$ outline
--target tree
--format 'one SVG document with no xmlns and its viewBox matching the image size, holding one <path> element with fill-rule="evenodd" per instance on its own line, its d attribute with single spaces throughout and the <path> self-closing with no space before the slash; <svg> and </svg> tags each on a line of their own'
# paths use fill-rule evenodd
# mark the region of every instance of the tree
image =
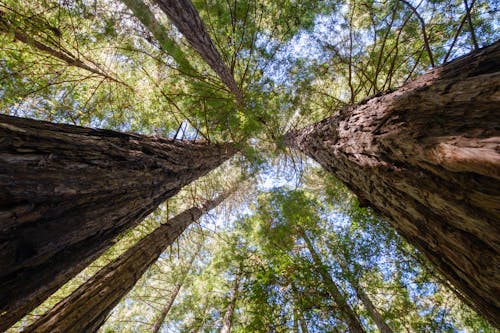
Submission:
<svg viewBox="0 0 500 333">
<path fill-rule="evenodd" d="M 304 231 L 302 231 L 301 236 L 305 243 L 312 257 L 316 267 L 322 277 L 325 284 L 327 285 L 329 293 L 336 303 L 340 312 L 341 312 L 344 319 L 348 324 L 350 331 L 360 333 L 366 332 L 365 331 L 358 317 L 349 305 L 337 286 L 326 269 L 322 262 L 311 241 L 308 237 Z"/>
<path fill-rule="evenodd" d="M 215 199 L 206 201 L 198 207 L 193 207 L 177 215 L 158 228 L 129 249 L 117 259 L 102 269 L 94 276 L 43 316 L 25 330 L 29 332 L 65 332 L 69 331 L 76 332 L 83 332 L 96 331 L 105 321 L 109 313 L 120 300 L 135 284 L 142 275 L 158 258 L 162 252 L 178 238 L 191 223 L 197 220 L 205 213 L 214 208 L 228 196 L 229 192 L 219 196 Z"/>
<path fill-rule="evenodd" d="M 239 104 L 243 104 L 243 96 L 234 79 L 233 75 L 225 63 L 224 63 L 220 54 L 213 43 L 196 9 L 193 5 L 190 0 L 158 0 L 157 3 L 184 36 L 190 44 L 202 57 L 219 76 L 224 83 L 235 96 Z"/>
<path fill-rule="evenodd" d="M 240 282 L 242 274 L 242 270 L 241 265 L 234 279 L 230 300 L 225 312 L 223 319 L 223 325 L 220 333 L 231 333 L 233 317 L 236 305 L 236 301 L 237 301 L 240 290 Z"/>
<path fill-rule="evenodd" d="M 196 252 L 192 255 L 187 267 L 183 273 L 181 279 L 175 284 L 173 289 L 166 303 L 162 309 L 160 314 L 157 319 L 151 331 L 154 333 L 158 333 L 166 318 L 183 284 L 193 265 L 194 261 L 199 254 L 201 247 L 201 243 Z"/>
<path fill-rule="evenodd" d="M 296 132 L 289 132 L 285 138 L 286 144 L 307 154 L 340 179 L 355 193 L 362 204 L 371 206 L 375 211 L 389 219 L 394 227 L 411 243 L 426 255 L 442 274 L 467 298 L 471 305 L 497 326 L 500 316 L 498 299 L 494 296 L 498 287 L 498 239 L 499 231 L 496 222 L 500 217 L 495 197 L 499 186 L 499 161 L 496 125 L 499 81 L 497 64 L 500 57 L 500 42 L 436 69 L 395 91 L 343 109 L 333 116 Z"/>
<path fill-rule="evenodd" d="M 175 141 L 157 137 L 150 137 L 104 130 L 99 130 L 0 115 L 0 154 L 2 161 L 0 182 L 2 207 L 2 228 L 0 236 L 2 243 L 0 262 L 1 280 L 0 285 L 1 329 L 7 328 L 35 307 L 112 245 L 113 239 L 123 231 L 136 225 L 168 198 L 176 194 L 183 186 L 204 175 L 235 153 L 236 147 L 230 144 L 210 144 L 201 142 Z"/>
</svg>

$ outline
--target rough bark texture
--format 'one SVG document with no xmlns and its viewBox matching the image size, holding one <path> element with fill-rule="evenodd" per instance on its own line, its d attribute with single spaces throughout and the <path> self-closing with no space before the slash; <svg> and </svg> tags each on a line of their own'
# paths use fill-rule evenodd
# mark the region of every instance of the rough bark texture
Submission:
<svg viewBox="0 0 500 333">
<path fill-rule="evenodd" d="M 109 313 L 132 288 L 144 273 L 158 258 L 165 249 L 174 242 L 191 223 L 199 219 L 204 213 L 218 205 L 226 197 L 223 195 L 213 201 L 207 201 L 201 208 L 193 207 L 179 214 L 141 240 L 114 261 L 103 268 L 90 279 L 25 330 L 25 332 L 71 332 L 75 333 L 80 332 L 85 333 L 97 331 L 105 321 Z"/>
<path fill-rule="evenodd" d="M 317 268 L 328 290 L 328 292 L 333 299 L 338 308 L 340 318 L 342 318 L 347 324 L 349 328 L 349 332 L 356 333 L 364 333 L 365 331 L 357 315 L 347 302 L 346 298 L 341 292 L 328 271 L 323 264 L 321 259 L 307 235 L 302 231 L 302 236 Z"/>
<path fill-rule="evenodd" d="M 111 246 L 115 236 L 138 223 L 154 210 L 158 205 L 176 193 L 185 185 L 203 175 L 220 164 L 236 151 L 233 145 L 212 145 L 127 134 L 106 130 L 99 130 L 0 115 L 0 332 L 9 327 L 39 304 Z"/>
<path fill-rule="evenodd" d="M 361 203 L 370 206 L 381 215 L 386 217 L 402 236 L 424 253 L 443 275 L 468 299 L 470 305 L 500 328 L 500 262 L 499 258 L 500 240 L 500 108 L 500 41 L 493 45 L 429 72 L 418 79 L 393 92 L 341 110 L 333 116 L 296 132 L 288 133 L 285 137 L 286 144 L 307 154 L 345 183 L 358 197 Z"/>
<path fill-rule="evenodd" d="M 190 44 L 216 73 L 220 77 L 222 81 L 236 97 L 238 103 L 243 104 L 243 97 L 241 92 L 236 83 L 232 74 L 220 55 L 207 31 L 203 22 L 196 9 L 190 0 L 156 0 L 162 11 L 166 13 L 169 18 L 184 36 Z"/>
</svg>

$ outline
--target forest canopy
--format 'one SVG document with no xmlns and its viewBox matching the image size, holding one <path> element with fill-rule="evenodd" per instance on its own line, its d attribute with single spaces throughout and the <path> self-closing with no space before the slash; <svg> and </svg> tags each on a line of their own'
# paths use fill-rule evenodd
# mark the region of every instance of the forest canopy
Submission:
<svg viewBox="0 0 500 333">
<path fill-rule="evenodd" d="M 91 238 L 97 249 L 79 263 L 45 296 L 33 296 L 30 305 L 10 317 L 11 304 L 0 309 L 8 331 L 131 332 L 497 332 L 499 308 L 499 228 L 499 133 L 499 68 L 500 7 L 495 1 L 481 0 L 311 0 L 295 1 L 241 0 L 0 0 L 0 114 L 49 122 L 55 137 L 47 139 L 43 123 L 29 123 L 25 129 L 15 118 L 0 118 L 0 162 L 26 164 L 36 176 L 19 167 L 0 166 L 0 199 L 1 243 L 1 267 L 14 267 L 0 284 L 0 300 L 18 277 L 37 280 L 33 262 L 45 265 L 64 252 L 85 253 L 79 246 Z M 51 169 L 63 177 L 84 177 L 91 164 L 89 180 L 67 182 L 77 190 L 46 190 L 50 208 L 52 193 L 72 202 L 75 194 L 100 203 L 110 227 L 102 230 L 94 224 L 46 225 L 26 212 L 39 204 L 43 187 L 52 187 Z M 7 215 L 17 181 L 9 171 L 38 183 L 28 191 L 34 201 Z M 41 145 L 43 160 L 27 158 L 31 150 L 14 149 L 28 131 Z M 348 132 L 380 105 L 391 105 L 394 117 L 374 115 L 380 123 L 362 123 L 357 131 Z M 114 216 L 140 205 L 131 221 L 118 225 Z M 23 256 L 9 255 L 15 233 L 15 246 L 29 248 Z M 90 203 L 83 200 L 68 208 L 77 216 Z M 434 102 L 442 112 L 438 116 L 425 109 Z M 101 306 L 92 290 L 110 301 Z M 461 147 L 477 134 L 480 142 Z M 82 232 L 78 242 L 64 238 Z M 470 277 L 470 271 L 484 270 L 484 275 Z M 38 242 L 24 239 L 23 229 Z M 53 161 L 65 156 L 57 169 Z M 47 207 L 39 216 L 54 212 Z M 51 151 L 53 144 L 65 152 Z M 445 159 L 456 156 L 456 165 Z M 80 315 L 80 321 L 64 322 Z"/>
</svg>

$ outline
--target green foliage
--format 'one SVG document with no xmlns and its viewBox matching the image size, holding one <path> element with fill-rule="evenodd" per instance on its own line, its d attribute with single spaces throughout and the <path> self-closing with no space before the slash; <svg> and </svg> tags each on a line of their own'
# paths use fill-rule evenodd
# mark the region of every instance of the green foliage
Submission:
<svg viewBox="0 0 500 333">
<path fill-rule="evenodd" d="M 415 12 L 401 1 L 297 1 L 243 0 L 239 1 L 193 0 L 216 47 L 243 94 L 244 103 L 240 103 L 152 1 L 124 0 L 61 1 L 57 0 L 0 0 L 0 112 L 8 114 L 93 127 L 103 127 L 180 139 L 195 139 L 213 142 L 234 141 L 241 145 L 241 152 L 228 167 L 210 175 L 205 185 L 190 189 L 164 205 L 137 228 L 122 235 L 115 246 L 34 312 L 38 315 L 91 276 L 101 266 L 109 262 L 171 216 L 237 179 L 266 174 L 271 167 L 282 163 L 284 132 L 322 119 L 345 106 L 399 86 L 429 69 L 433 58 L 436 65 L 474 49 L 468 23 L 457 31 L 465 16 L 463 1 L 447 0 L 409 1 L 423 20 L 431 53 L 427 52 L 420 20 Z M 386 222 L 367 209 L 361 207 L 352 193 L 325 171 L 297 165 L 296 156 L 290 156 L 295 171 L 288 165 L 283 173 L 302 172 L 297 188 L 283 186 L 269 189 L 269 185 L 247 186 L 242 200 L 233 199 L 235 208 L 228 216 L 217 215 L 215 224 L 207 219 L 195 226 L 147 272 L 103 327 L 102 332 L 148 332 L 178 280 L 187 277 L 163 328 L 169 332 L 212 332 L 221 328 L 236 276 L 241 275 L 240 293 L 233 320 L 233 332 L 289 332 L 305 325 L 316 332 L 348 330 L 302 237 L 309 236 L 325 267 L 369 332 L 377 329 L 354 287 L 357 282 L 394 331 L 431 332 L 495 332 L 489 325 L 464 305 L 415 249 L 403 240 Z M 494 2 L 476 1 L 470 14 L 479 46 L 487 45 L 500 37 Z M 199 254 L 186 275 L 189 259 L 200 245 Z M 33 319 L 25 318 L 22 325 Z"/>
</svg>

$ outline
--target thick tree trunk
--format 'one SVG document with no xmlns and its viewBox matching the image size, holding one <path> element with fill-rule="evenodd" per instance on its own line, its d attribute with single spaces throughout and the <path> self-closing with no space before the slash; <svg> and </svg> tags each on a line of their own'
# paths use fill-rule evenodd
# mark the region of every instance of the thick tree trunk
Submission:
<svg viewBox="0 0 500 333">
<path fill-rule="evenodd" d="M 162 310 L 155 323 L 152 330 L 152 333 L 158 333 L 165 320 L 165 319 L 169 312 L 185 280 L 191 269 L 195 259 L 198 255 L 201 248 L 201 245 L 196 252 L 191 258 L 189 262 L 186 270 L 182 273 L 182 277 L 178 283 L 176 283 L 165 306 L 163 306 Z"/>
<path fill-rule="evenodd" d="M 310 253 L 314 263 L 318 270 L 328 290 L 328 292 L 338 307 L 341 318 L 346 322 L 349 327 L 349 331 L 355 333 L 364 333 L 365 331 L 357 315 L 347 302 L 346 298 L 341 292 L 332 278 L 325 266 L 324 266 L 320 257 L 316 251 L 312 243 L 304 231 L 301 235 Z"/>
<path fill-rule="evenodd" d="M 165 249 L 174 242 L 191 223 L 199 219 L 204 213 L 217 206 L 228 195 L 221 195 L 215 200 L 206 202 L 201 208 L 193 207 L 179 214 L 142 239 L 114 261 L 103 268 L 91 278 L 25 330 L 25 332 L 71 332 L 75 333 L 80 332 L 84 333 L 97 331 L 104 322 L 110 312 L 131 289 L 144 273 L 158 258 Z"/>
<path fill-rule="evenodd" d="M 229 69 L 224 62 L 207 31 L 203 22 L 196 9 L 190 0 L 156 0 L 162 11 L 166 13 L 169 18 L 184 36 L 193 48 L 197 51 L 210 67 L 214 70 L 224 83 L 235 96 L 239 104 L 243 104 L 243 96 L 235 81 L 233 76 Z"/>
<path fill-rule="evenodd" d="M 361 203 L 369 206 L 389 220 L 402 236 L 424 253 L 443 275 L 463 293 L 473 307 L 498 327 L 500 326 L 500 250 L 500 167 L 500 41 L 491 46 L 429 72 L 418 79 L 393 92 L 341 110 L 333 116 L 296 132 L 288 133 L 285 137 L 286 144 L 307 154 L 340 179 L 357 195 Z"/>
<path fill-rule="evenodd" d="M 125 230 L 138 224 L 160 204 L 178 192 L 183 186 L 200 177 L 223 162 L 235 152 L 234 146 L 179 141 L 173 142 L 166 139 L 127 134 L 106 130 L 99 130 L 0 115 L 0 331 L 4 330 L 38 305 L 112 245 L 113 238 Z"/>
<path fill-rule="evenodd" d="M 240 268 L 235 278 L 233 286 L 231 298 L 226 310 L 225 314 L 223 318 L 223 326 L 220 332 L 223 333 L 231 333 L 232 327 L 233 317 L 237 299 L 238 299 L 240 283 L 242 273 Z"/>
</svg>

